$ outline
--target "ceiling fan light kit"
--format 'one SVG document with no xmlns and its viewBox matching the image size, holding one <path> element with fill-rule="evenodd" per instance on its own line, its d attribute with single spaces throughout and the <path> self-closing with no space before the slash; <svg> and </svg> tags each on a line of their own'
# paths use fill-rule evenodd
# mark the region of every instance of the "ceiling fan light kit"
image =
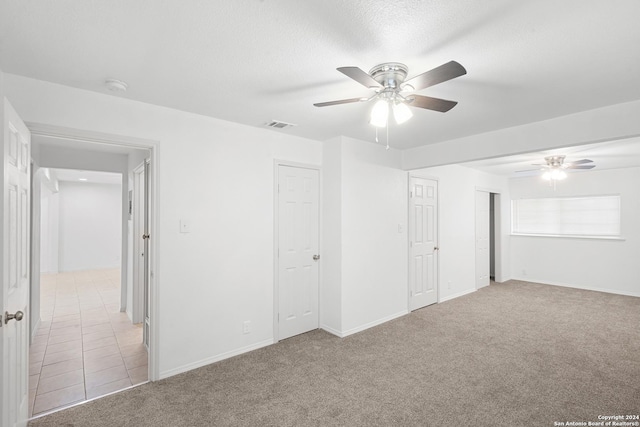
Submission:
<svg viewBox="0 0 640 427">
<path fill-rule="evenodd" d="M 393 106 L 393 112 L 395 120 L 397 124 L 401 124 L 410 119 L 413 115 L 413 114 L 409 107 L 404 103 L 399 103 L 395 102 Z"/>
<path fill-rule="evenodd" d="M 382 63 L 374 67 L 367 73 L 357 67 L 341 67 L 337 70 L 364 86 L 376 91 L 370 98 L 353 98 L 327 102 L 315 103 L 314 106 L 321 107 L 358 102 L 367 102 L 375 98 L 376 102 L 371 110 L 369 123 L 376 127 L 387 127 L 390 112 L 392 110 L 396 124 L 401 124 L 409 120 L 414 115 L 408 106 L 443 112 L 450 111 L 458 102 L 413 94 L 403 95 L 403 93 L 420 91 L 421 90 L 466 74 L 466 69 L 454 60 L 405 81 L 408 74 L 408 66 L 395 62 Z"/>
<path fill-rule="evenodd" d="M 543 173 L 542 178 L 549 181 L 550 180 L 554 180 L 554 181 L 566 179 L 567 175 L 567 174 L 564 170 L 558 169 L 553 169 L 553 170 Z"/>
<path fill-rule="evenodd" d="M 389 103 L 384 99 L 379 99 L 374 105 L 371 111 L 370 119 L 369 123 L 377 127 L 385 127 L 387 123 L 387 120 L 389 112 Z"/>
</svg>

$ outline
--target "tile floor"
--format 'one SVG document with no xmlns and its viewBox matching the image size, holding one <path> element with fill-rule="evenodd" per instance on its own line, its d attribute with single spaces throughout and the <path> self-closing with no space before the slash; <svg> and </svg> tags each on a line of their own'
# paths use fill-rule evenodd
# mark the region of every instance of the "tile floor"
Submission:
<svg viewBox="0 0 640 427">
<path fill-rule="evenodd" d="M 126 314 L 120 312 L 120 269 L 108 269 L 41 275 L 41 322 L 30 350 L 30 399 L 29 416 L 35 415 L 99 396 L 147 381 L 147 352 L 142 342 L 142 324 L 132 325 Z"/>
</svg>

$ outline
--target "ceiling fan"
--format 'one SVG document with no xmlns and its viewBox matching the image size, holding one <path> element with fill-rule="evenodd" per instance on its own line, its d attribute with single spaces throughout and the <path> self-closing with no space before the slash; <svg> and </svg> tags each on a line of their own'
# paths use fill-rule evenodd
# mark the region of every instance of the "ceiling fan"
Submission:
<svg viewBox="0 0 640 427">
<path fill-rule="evenodd" d="M 589 164 L 594 162 L 588 159 L 583 159 L 570 162 L 564 162 L 566 156 L 562 155 L 558 155 L 556 156 L 549 156 L 544 158 L 546 164 L 531 164 L 534 166 L 541 166 L 541 168 L 517 171 L 515 173 L 526 173 L 544 171 L 542 175 L 543 179 L 555 181 L 565 179 L 567 175 L 566 170 L 572 170 L 581 169 L 583 170 L 596 168 L 594 164 Z"/>
<path fill-rule="evenodd" d="M 366 87 L 375 91 L 370 97 L 345 99 L 327 102 L 315 103 L 314 106 L 321 107 L 358 102 L 367 102 L 374 99 L 378 100 L 372 110 L 370 124 L 379 127 L 386 127 L 390 108 L 392 109 L 396 123 L 401 124 L 413 116 L 407 105 L 442 112 L 447 112 L 455 106 L 458 102 L 419 95 L 412 93 L 466 74 L 466 69 L 456 61 L 451 61 L 407 80 L 408 68 L 405 64 L 393 62 L 385 63 L 375 66 L 367 73 L 361 69 L 353 66 L 336 68 L 337 70 Z"/>
</svg>

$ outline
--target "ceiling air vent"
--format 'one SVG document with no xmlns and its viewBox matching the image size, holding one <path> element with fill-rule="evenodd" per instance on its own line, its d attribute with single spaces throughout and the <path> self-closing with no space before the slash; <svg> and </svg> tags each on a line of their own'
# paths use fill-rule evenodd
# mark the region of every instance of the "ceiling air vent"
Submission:
<svg viewBox="0 0 640 427">
<path fill-rule="evenodd" d="M 265 124 L 265 126 L 278 129 L 282 129 L 295 126 L 297 125 L 289 123 L 273 120 Z"/>
</svg>

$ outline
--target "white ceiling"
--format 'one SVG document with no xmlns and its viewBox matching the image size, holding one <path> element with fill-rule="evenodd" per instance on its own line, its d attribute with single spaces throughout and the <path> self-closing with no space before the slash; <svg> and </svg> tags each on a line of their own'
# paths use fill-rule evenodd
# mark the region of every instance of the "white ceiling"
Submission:
<svg viewBox="0 0 640 427">
<path fill-rule="evenodd" d="M 536 152 L 464 163 L 461 165 L 489 173 L 508 176 L 512 178 L 524 177 L 541 174 L 540 168 L 532 164 L 544 164 L 546 156 L 559 155 L 566 155 L 565 162 L 570 162 L 583 159 L 590 159 L 596 167 L 592 171 L 631 167 L 640 167 L 640 138 L 630 138 L 619 141 L 614 141 Z M 584 173 L 590 170 L 571 170 L 570 173 Z M 535 170 L 531 173 L 514 173 L 518 171 L 526 170 Z"/>
<path fill-rule="evenodd" d="M 419 92 L 460 102 L 448 114 L 416 109 L 412 121 L 390 130 L 393 146 L 407 148 L 541 120 L 595 108 L 640 99 L 640 56 L 636 51 L 640 45 L 639 0 L 522 0 L 406 0 L 398 3 L 378 0 L 248 0 L 199 2 L 143 0 L 83 1 L 1 0 L 0 5 L 0 67 L 7 72 L 108 94 L 103 84 L 106 78 L 125 80 L 130 86 L 124 97 L 260 127 L 272 119 L 298 124 L 294 128 L 276 131 L 322 140 L 341 135 L 373 141 L 375 132 L 366 120 L 371 105 L 362 103 L 317 108 L 312 103 L 368 95 L 370 91 L 335 70 L 341 66 L 357 66 L 367 71 L 377 63 L 395 61 L 407 64 L 410 77 L 454 59 L 466 67 L 469 74 Z"/>
<path fill-rule="evenodd" d="M 59 169 L 53 168 L 49 169 L 53 177 L 55 177 L 58 181 L 77 182 L 83 182 L 97 184 L 95 183 L 104 184 L 122 184 L 122 175 L 117 173 L 90 171 L 67 169 Z"/>
</svg>

